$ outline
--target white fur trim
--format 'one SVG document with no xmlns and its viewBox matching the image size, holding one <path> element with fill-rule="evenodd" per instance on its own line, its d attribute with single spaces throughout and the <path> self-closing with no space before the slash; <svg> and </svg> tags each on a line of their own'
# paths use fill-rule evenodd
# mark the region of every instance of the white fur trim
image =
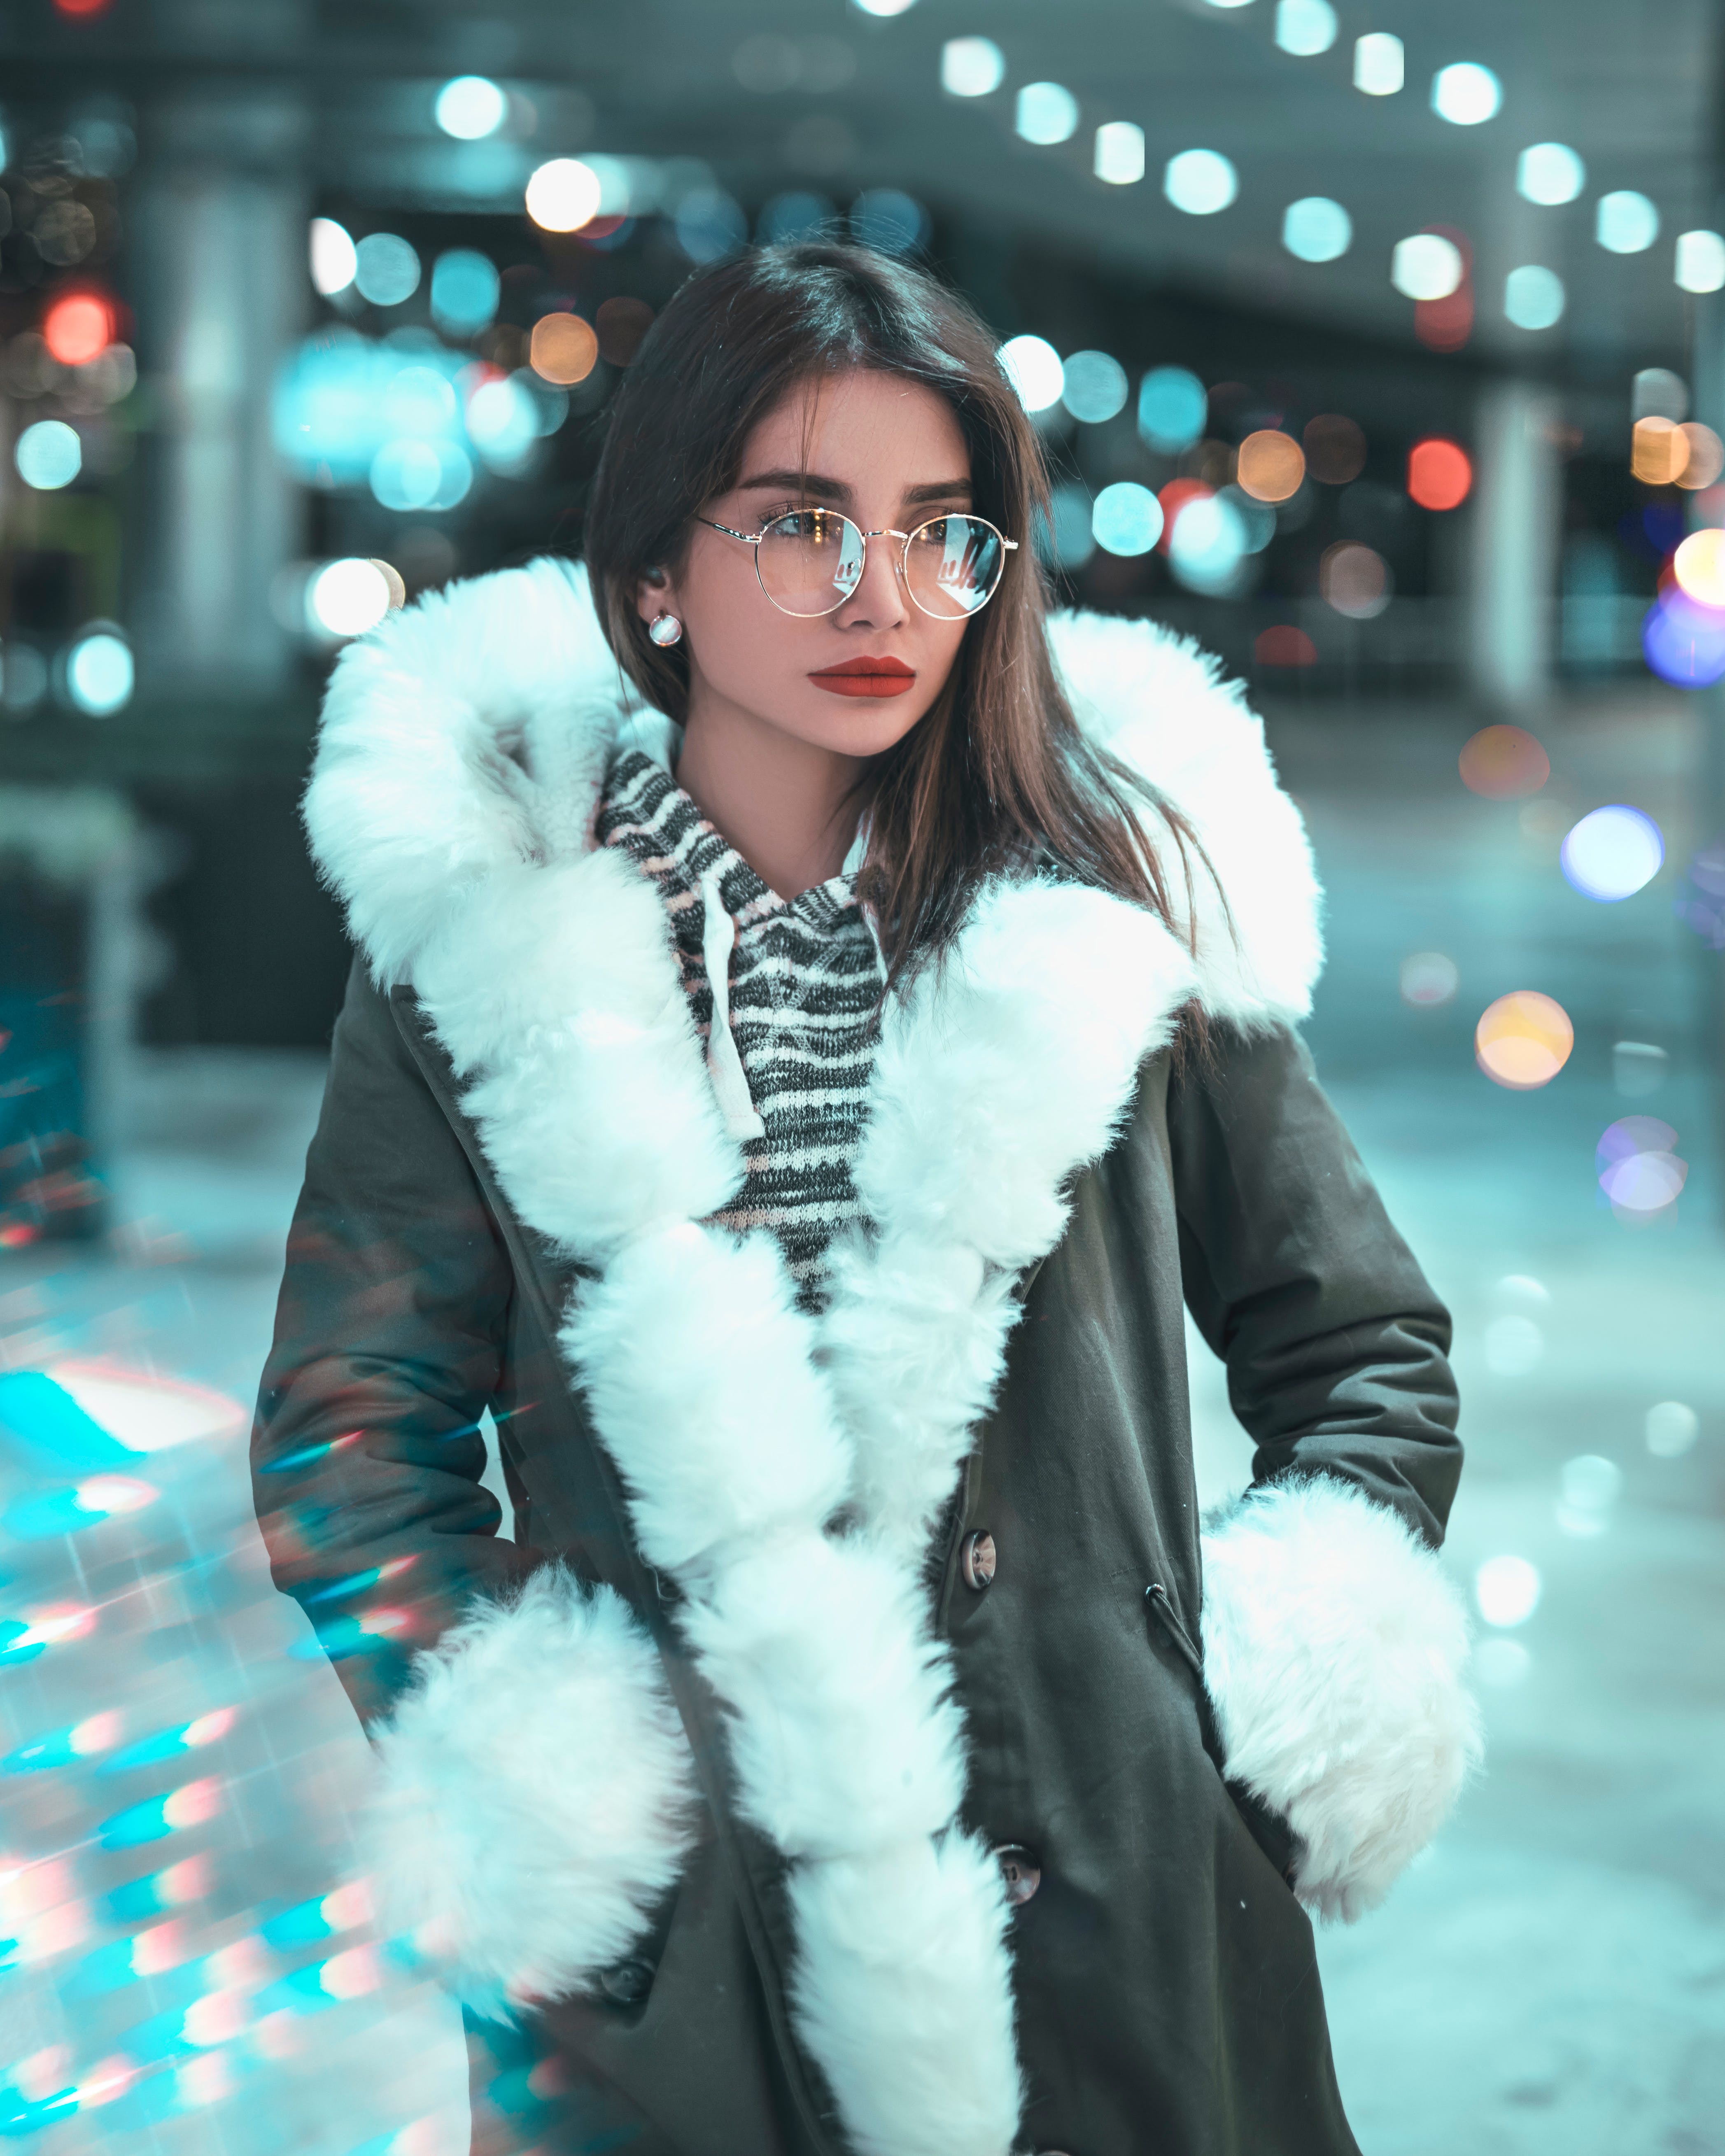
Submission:
<svg viewBox="0 0 1725 2156">
<path fill-rule="evenodd" d="M 1050 621 L 1050 643 L 1079 721 L 1085 731 L 1153 784 L 1194 825 L 1215 873 L 1215 883 L 1193 863 L 1198 965 L 1204 1004 L 1212 1015 L 1250 1029 L 1305 1018 L 1322 963 L 1320 888 L 1300 813 L 1278 784 L 1259 720 L 1247 706 L 1241 684 L 1223 680 L 1219 662 L 1192 641 L 1147 622 L 1066 612 Z M 1178 855 L 1158 819 L 1158 851 L 1176 901 L 1184 905 Z"/>
<path fill-rule="evenodd" d="M 619 1596 L 603 1587 L 585 1595 L 565 1572 L 546 1567 L 508 1601 L 485 1603 L 415 1663 L 415 1681 L 377 1735 L 379 1780 L 364 1835 L 365 1860 L 387 1930 L 408 1937 L 466 2002 L 492 2015 L 577 1989 L 624 1957 L 680 1871 L 691 1845 L 695 1775 L 686 1740 L 654 1646 Z"/>
<path fill-rule="evenodd" d="M 1279 1481 L 1252 1493 L 1203 1536 L 1202 1635 L 1206 1678 L 1229 1773 L 1287 1822 L 1296 1840 L 1296 1891 L 1322 1916 L 1352 1921 L 1384 1899 L 1399 1874 L 1440 1828 L 1482 1751 L 1477 1709 L 1463 1681 L 1469 1630 L 1464 1604 L 1435 1558 L 1394 1513 L 1337 1478 L 1322 1476 Z"/>
<path fill-rule="evenodd" d="M 993 1856 L 978 1842 L 956 1833 L 870 1859 L 803 1868 L 793 1874 L 789 1892 L 803 1954 L 793 1991 L 800 2030 L 826 2073 L 852 2139 L 864 2156 L 952 2156 L 952 2151 L 1005 2151 L 1013 2146 L 1022 2099 L 1010 2014 L 1002 2019 L 994 2003 L 1011 1993 L 1003 1882 Z"/>
<path fill-rule="evenodd" d="M 1127 706 L 1113 745 L 1141 744 L 1177 762 L 1225 880 L 1224 805 L 1237 788 L 1246 827 L 1235 852 L 1262 879 L 1272 943 L 1250 981 L 1201 910 L 1198 965 L 1153 916 L 1103 894 L 1050 883 L 990 886 L 952 952 L 886 1010 L 856 1181 L 870 1222 L 834 1255 L 834 1293 L 818 1323 L 798 1312 L 776 1245 L 701 1226 L 735 1192 L 743 1163 L 720 1117 L 652 886 L 617 854 L 591 850 L 596 796 L 612 747 L 655 725 L 620 689 L 579 571 L 543 562 L 424 601 L 350 648 L 333 682 L 306 817 L 316 855 L 380 981 L 408 980 L 465 1084 L 464 1101 L 511 1205 L 530 1227 L 601 1270 L 571 1301 L 561 1345 L 624 1484 L 641 1553 L 684 1590 L 679 1622 L 726 1713 L 741 1807 L 785 1856 L 798 1948 L 791 1992 L 798 2025 L 865 2156 L 1006 2156 L 1019 2112 L 1006 1907 L 993 1862 L 954 1825 L 964 1788 L 963 1731 L 921 1577 L 929 1527 L 952 1488 L 1004 1368 L 1014 1270 L 1045 1255 L 1065 1229 L 1071 1175 L 1107 1148 L 1147 1055 L 1169 1040 L 1179 1007 L 1196 989 L 1218 1014 L 1254 1023 L 1292 1008 L 1296 916 L 1312 898 L 1296 816 L 1276 793 L 1254 721 L 1163 636 L 1140 625 L 1065 624 L 1055 634 L 1068 675 Z M 504 1906 L 488 1959 L 558 1980 L 533 1909 Z M 1097 675 L 1104 644 L 1117 664 L 1112 689 Z M 1168 771 L 1146 771 L 1187 805 Z"/>
</svg>

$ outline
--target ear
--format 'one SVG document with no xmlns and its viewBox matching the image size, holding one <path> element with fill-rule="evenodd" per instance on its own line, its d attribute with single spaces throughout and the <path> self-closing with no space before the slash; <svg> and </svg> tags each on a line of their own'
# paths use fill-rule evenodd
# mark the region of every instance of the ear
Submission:
<svg viewBox="0 0 1725 2156">
<path fill-rule="evenodd" d="M 675 583 L 669 572 L 662 567 L 654 567 L 645 572 L 638 584 L 636 596 L 638 614 L 644 622 L 649 622 L 662 611 L 679 613 Z"/>
</svg>

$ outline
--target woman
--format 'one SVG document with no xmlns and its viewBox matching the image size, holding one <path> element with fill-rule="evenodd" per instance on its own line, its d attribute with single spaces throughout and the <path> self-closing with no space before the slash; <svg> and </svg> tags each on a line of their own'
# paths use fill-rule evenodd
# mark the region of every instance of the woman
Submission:
<svg viewBox="0 0 1725 2156">
<path fill-rule="evenodd" d="M 336 674 L 306 809 L 314 850 L 360 946 L 295 1227 L 257 1432 L 257 1490 L 279 1581 L 319 1622 L 382 1758 L 373 1865 L 387 1917 L 481 2012 L 523 2020 L 565 2102 L 558 2144 L 698 2156 L 1003 2155 L 1327 2156 L 1354 2148 L 1334 2082 L 1307 1915 L 1368 1907 L 1444 1817 L 1476 1748 L 1462 1613 L 1433 1558 L 1459 1471 L 1446 1317 L 1387 1220 L 1294 1035 L 1320 963 L 1317 890 L 1304 835 L 1246 709 L 1200 654 L 1143 624 L 1045 614 L 1029 533 L 1045 492 L 1038 445 L 978 321 L 924 274 L 824 242 L 765 250 L 693 276 L 659 319 L 619 393 L 578 568 L 546 560 L 427 598 L 350 648 Z M 1258 1445 L 1253 1492 L 1200 1538 L 1189 1434 L 1183 1293 Z M 511 1543 L 480 1480 L 490 1410 L 516 1515 Z"/>
</svg>

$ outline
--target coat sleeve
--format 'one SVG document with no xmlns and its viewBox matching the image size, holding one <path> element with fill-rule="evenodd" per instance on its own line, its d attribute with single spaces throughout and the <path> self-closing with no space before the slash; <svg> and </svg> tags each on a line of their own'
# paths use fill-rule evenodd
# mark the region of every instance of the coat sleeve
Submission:
<svg viewBox="0 0 1725 2156">
<path fill-rule="evenodd" d="M 459 1141 L 399 1037 L 390 1008 L 356 963 L 335 1034 L 326 1093 L 292 1225 L 271 1353 L 262 1380 L 251 1447 L 254 1499 L 277 1585 L 304 1605 L 361 1716 L 369 1722 L 388 1709 L 406 1681 L 411 1656 L 434 1642 L 477 1592 L 495 1594 L 531 1568 L 527 1556 L 497 1534 L 501 1508 L 480 1483 L 486 1455 L 479 1419 L 500 1391 L 512 1284 L 508 1256 Z"/>
<path fill-rule="evenodd" d="M 1233 1410 L 1255 1443 L 1255 1481 L 1317 1472 L 1351 1483 L 1395 1512 L 1430 1545 L 1440 1543 L 1461 1471 L 1455 1387 L 1448 1362 L 1450 1319 L 1393 1224 L 1350 1140 L 1318 1084 L 1305 1045 L 1286 1029 L 1249 1038 L 1225 1027 L 1214 1034 L 1208 1053 L 1191 1052 L 1170 1081 L 1168 1117 L 1186 1301 L 1204 1338 L 1226 1365 Z"/>
<path fill-rule="evenodd" d="M 1468 1625 L 1459 1594 L 1435 1558 L 1460 1471 L 1448 1317 L 1387 1216 L 1297 1038 L 1285 1029 L 1250 1037 L 1224 1029 L 1171 1080 L 1168 1120 L 1186 1301 L 1207 1340 L 1226 1363 L 1232 1405 L 1256 1445 L 1252 1491 L 1204 1528 L 1201 1622 L 1204 1676 L 1229 1778 L 1288 1827 L 1291 1884 L 1314 1911 L 1349 1920 L 1375 1904 L 1445 1820 L 1480 1754 L 1478 1715 L 1465 1684 Z"/>
</svg>

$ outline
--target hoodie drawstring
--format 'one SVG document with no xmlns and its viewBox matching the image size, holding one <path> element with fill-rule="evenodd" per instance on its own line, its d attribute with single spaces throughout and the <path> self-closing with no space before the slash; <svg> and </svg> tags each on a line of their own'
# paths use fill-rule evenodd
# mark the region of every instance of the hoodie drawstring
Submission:
<svg viewBox="0 0 1725 2156">
<path fill-rule="evenodd" d="M 730 1024 L 728 970 L 737 932 L 721 896 L 721 871 L 716 867 L 701 877 L 700 891 L 703 910 L 702 952 L 714 1006 L 706 1055 L 710 1075 L 728 1137 L 739 1142 L 764 1137 L 765 1126 L 754 1106 Z"/>
</svg>

